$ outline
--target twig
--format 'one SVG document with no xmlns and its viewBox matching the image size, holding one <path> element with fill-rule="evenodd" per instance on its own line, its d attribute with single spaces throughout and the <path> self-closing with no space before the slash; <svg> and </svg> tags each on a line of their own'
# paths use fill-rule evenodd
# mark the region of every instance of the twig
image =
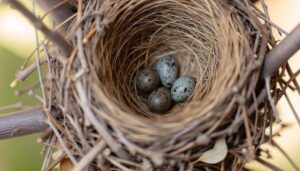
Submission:
<svg viewBox="0 0 300 171">
<path fill-rule="evenodd" d="M 44 103 L 44 99 L 34 91 L 33 90 L 29 90 L 28 92 L 28 96 L 30 96 L 41 102 L 43 104 Z"/>
<path fill-rule="evenodd" d="M 103 138 L 106 142 L 107 144 L 112 150 L 117 155 L 122 158 L 128 158 L 128 157 L 127 153 L 123 150 L 122 149 L 121 144 L 120 144 L 116 141 L 113 138 L 106 130 L 107 128 L 105 127 L 107 126 L 102 123 L 100 123 L 99 119 L 95 116 L 91 109 L 83 87 L 81 82 L 79 81 L 77 81 L 75 85 L 79 96 L 82 99 L 81 104 L 80 104 L 87 118 L 95 128 L 97 132 L 101 134 Z"/>
<path fill-rule="evenodd" d="M 37 67 L 37 63 L 34 63 L 30 65 L 30 66 L 23 70 L 17 72 L 15 76 L 17 78 L 10 84 L 10 88 L 11 86 L 12 88 L 16 86 L 17 84 L 18 83 L 25 80 L 30 74 L 31 76 L 31 73 L 33 73 Z M 45 58 L 41 58 L 39 61 L 40 66 L 41 65 L 45 63 L 46 61 L 46 59 Z"/>
<path fill-rule="evenodd" d="M 51 160 L 51 159 L 54 149 L 52 146 L 46 146 L 43 148 L 47 148 L 47 150 L 46 154 L 44 158 L 43 164 L 41 170 L 42 171 L 46 171 L 46 170 L 48 167 Z M 56 138 L 57 137 L 53 136 L 49 139 L 49 143 L 52 145 L 54 145 L 56 142 Z"/>
<path fill-rule="evenodd" d="M 80 171 L 85 169 L 99 153 L 106 147 L 106 143 L 102 140 L 90 150 L 80 161 L 75 167 L 73 171 Z"/>
<path fill-rule="evenodd" d="M 262 7 L 264 11 L 266 17 L 266 21 L 270 21 L 270 19 L 268 7 L 265 2 L 265 0 L 260 0 Z M 269 29 L 271 41 L 273 43 L 275 43 L 275 38 L 273 36 L 272 26 L 273 25 L 269 24 L 269 22 L 266 22 Z"/>
<path fill-rule="evenodd" d="M 34 90 L 40 87 L 40 82 L 39 80 L 30 85 L 26 87 L 21 88 L 16 90 L 15 93 L 16 96 L 20 96 L 24 94 L 24 93 L 28 93 L 30 90 Z M 44 78 L 43 81 L 44 81 L 49 78 Z"/>
<path fill-rule="evenodd" d="M 80 28 L 79 26 L 76 32 L 77 37 L 77 41 L 78 47 L 77 45 L 78 51 L 78 55 L 82 65 L 83 71 L 86 71 L 87 69 L 87 64 L 84 52 L 83 44 L 82 40 L 83 42 L 83 34 L 82 29 L 80 24 Z M 82 8 L 83 2 L 82 0 L 78 0 L 78 6 L 77 19 L 77 23 L 80 23 L 80 21 L 82 17 Z"/>
<path fill-rule="evenodd" d="M 54 131 L 54 133 L 58 139 L 60 143 L 61 144 L 64 151 L 68 156 L 70 160 L 71 160 L 74 165 L 76 165 L 78 162 L 77 161 L 71 152 L 68 147 L 65 143 L 61 135 L 54 125 L 50 120 L 51 119 L 47 119 L 47 122 L 52 130 Z"/>
<path fill-rule="evenodd" d="M 23 111 L 17 112 L 12 114 L 0 116 L 0 139 L 16 137 L 43 131 L 44 130 L 48 127 L 46 120 L 47 118 L 43 109 L 39 108 L 38 109 L 34 109 Z"/>
<path fill-rule="evenodd" d="M 277 146 L 277 148 L 286 158 L 294 168 L 296 171 L 300 171 L 300 169 L 297 165 L 291 158 L 281 147 L 282 146 L 280 146 L 275 142 L 273 142 L 273 144 L 276 148 Z"/>
<path fill-rule="evenodd" d="M 269 168 L 274 171 L 283 171 L 283 170 L 268 162 L 260 158 L 256 158 L 256 162 L 257 161 L 261 164 Z"/>
<path fill-rule="evenodd" d="M 46 143 L 46 142 L 49 138 L 50 137 L 53 135 L 53 131 L 49 128 L 46 129 L 46 130 L 41 133 L 37 140 L 37 143 L 40 144 Z"/>
<path fill-rule="evenodd" d="M 19 109 L 23 107 L 22 103 L 20 102 L 10 105 L 6 106 L 0 106 L 0 112 L 2 112 L 8 110 L 15 109 Z"/>
<path fill-rule="evenodd" d="M 248 109 L 248 112 L 247 112 L 249 116 L 253 114 L 256 110 L 256 107 L 260 105 L 260 104 L 264 102 L 265 98 L 267 97 L 267 93 L 266 90 L 263 89 L 257 97 L 256 102 L 257 103 L 253 103 Z M 243 117 L 239 117 L 234 123 L 231 124 L 233 125 L 228 128 L 224 130 L 218 131 L 220 132 L 216 132 L 212 134 L 211 133 L 211 138 L 219 137 L 227 134 L 230 134 L 231 130 L 232 132 L 232 127 L 236 127 L 238 128 L 243 122 Z"/>
<path fill-rule="evenodd" d="M 242 114 L 244 122 L 244 126 L 246 131 L 247 141 L 248 146 L 249 154 L 250 159 L 253 159 L 255 154 L 254 155 L 253 146 L 251 135 L 251 132 L 249 127 L 249 123 L 247 109 L 245 105 L 243 105 L 242 110 Z"/>
<path fill-rule="evenodd" d="M 80 140 L 82 144 L 82 148 L 87 147 L 87 149 L 90 149 L 91 147 L 86 139 L 86 136 L 85 138 L 84 134 L 79 125 L 77 121 L 76 123 L 75 120 L 69 115 L 66 116 L 66 117 L 69 121 L 72 126 L 73 126 L 75 130 L 78 135 L 78 137 Z M 66 130 L 67 132 L 67 129 Z"/>
<path fill-rule="evenodd" d="M 300 124 L 300 119 L 291 101 L 289 97 L 286 92 L 284 93 L 283 94 L 287 101 L 289 105 L 296 120 L 299 126 Z M 281 88 L 282 90 L 283 88 L 282 82 L 279 82 L 279 84 Z"/>
<path fill-rule="evenodd" d="M 72 50 L 72 46 L 58 33 L 51 30 L 39 19 L 34 15 L 25 7 L 18 1 L 16 0 L 5 0 L 12 6 L 22 13 L 36 28 L 44 33 L 46 37 L 55 44 L 61 49 L 65 56 L 69 56 L 71 54 Z"/>
<path fill-rule="evenodd" d="M 38 4 L 43 8 L 46 13 L 42 18 L 44 18 L 49 12 L 51 17 L 54 20 L 55 24 L 59 25 L 62 23 L 64 23 L 64 26 L 61 31 L 66 32 L 71 22 L 71 20 L 68 20 L 66 23 L 65 21 L 73 15 L 74 13 L 70 4 L 67 1 L 69 0 L 36 0 Z"/>
<path fill-rule="evenodd" d="M 296 79 L 296 78 L 298 74 L 295 73 L 297 73 L 296 71 L 293 75 L 293 73 L 290 66 L 288 62 L 287 61 L 286 69 L 288 73 L 292 80 L 292 81 L 294 84 L 299 95 L 300 97 L 300 88 L 299 84 Z"/>
<path fill-rule="evenodd" d="M 277 111 L 276 108 L 275 104 L 272 98 L 270 90 L 271 90 L 270 85 L 270 79 L 271 81 L 270 77 L 266 77 L 265 79 L 265 83 L 267 92 L 267 96 L 273 111 L 273 114 L 277 123 L 281 122 L 281 119 L 280 119 Z"/>
<path fill-rule="evenodd" d="M 48 166 L 45 170 L 46 171 L 52 171 L 54 167 L 58 165 L 66 156 L 66 154 L 64 153 L 57 158 L 59 159 L 57 159 Z"/>
<path fill-rule="evenodd" d="M 39 40 L 38 31 L 35 27 L 35 42 L 37 50 L 36 51 L 36 63 L 38 74 L 38 76 L 42 92 L 43 102 L 44 107 L 46 104 L 47 106 L 47 100 L 46 95 L 45 88 L 43 80 L 41 68 L 40 63 L 40 55 L 39 50 L 40 52 L 39 48 L 40 44 L 39 46 Z M 35 1 L 33 1 L 32 4 L 33 15 L 36 16 L 35 3 Z"/>
<path fill-rule="evenodd" d="M 115 160 L 111 157 L 107 156 L 104 157 L 111 163 L 117 167 L 124 171 L 134 171 L 131 169 L 127 168 L 120 163 Z"/>
<path fill-rule="evenodd" d="M 51 65 L 49 53 L 47 47 L 43 42 L 42 45 L 42 46 L 45 52 L 46 60 L 47 60 L 48 72 L 50 78 L 49 85 L 48 85 L 51 90 L 52 87 L 52 79 L 53 77 L 51 72 L 51 68 L 50 64 Z M 52 91 L 51 91 L 47 94 L 48 96 L 48 110 L 51 110 L 52 102 Z"/>
</svg>

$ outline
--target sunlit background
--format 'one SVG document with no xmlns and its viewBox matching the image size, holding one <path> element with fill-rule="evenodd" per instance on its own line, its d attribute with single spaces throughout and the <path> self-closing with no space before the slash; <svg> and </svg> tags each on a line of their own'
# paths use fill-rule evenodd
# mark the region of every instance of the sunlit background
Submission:
<svg viewBox="0 0 300 171">
<path fill-rule="evenodd" d="M 15 73 L 19 70 L 24 60 L 34 49 L 34 36 L 35 30 L 27 20 L 18 12 L 12 9 L 7 4 L 0 3 L 0 107 L 7 105 L 14 104 L 21 101 L 24 105 L 36 105 L 39 103 L 32 98 L 26 96 L 16 97 L 14 93 L 15 89 L 10 88 L 10 83 L 14 78 Z M 36 143 L 37 135 L 32 135 L 8 140 L 0 140 L 0 171 L 35 171 L 40 170 L 43 159 L 40 153 L 42 146 Z M 37 79 L 35 74 L 27 79 L 24 83 L 16 88 L 16 89 L 33 83 Z M 32 8 L 31 1 L 23 1 L 27 7 Z"/>
<path fill-rule="evenodd" d="M 0 3 L 0 106 L 3 106 L 16 103 L 22 100 L 23 104 L 34 105 L 38 104 L 36 100 L 26 96 L 22 97 L 16 97 L 14 94 L 15 89 L 11 89 L 9 86 L 10 82 L 14 79 L 15 72 L 18 71 L 24 60 L 34 49 L 34 29 L 26 19 L 19 13 L 15 10 L 11 9 L 8 5 Z M 43 158 L 40 153 L 42 147 L 36 143 L 37 134 L 24 137 L 0 141 L 0 171 L 31 171 L 40 170 Z M 299 147 L 300 141 L 300 126 L 297 125 L 290 109 L 289 108 L 285 99 L 280 102 L 279 110 L 283 121 L 292 124 L 293 126 L 281 132 L 281 136 L 275 139 L 275 140 L 289 155 L 300 168 L 300 151 Z M 271 20 L 280 26 L 288 32 L 300 22 L 300 14 L 299 10 L 300 6 L 300 0 L 267 0 L 266 2 L 269 8 Z M 269 160 L 272 163 L 287 171 L 294 170 L 286 158 L 277 150 L 272 149 L 271 154 L 275 157 Z M 300 113 L 300 96 L 295 92 L 290 92 L 290 97 L 298 113 Z M 292 58 L 290 63 L 295 72 L 296 68 L 300 68 L 300 53 L 298 53 Z M 252 161 L 247 167 L 263 171 L 268 169 Z M 20 86 L 28 85 L 38 78 L 34 74 Z M 31 9 L 31 1 L 24 1 L 27 6 Z M 265 148 L 270 148 L 270 145 L 264 145 Z"/>
</svg>

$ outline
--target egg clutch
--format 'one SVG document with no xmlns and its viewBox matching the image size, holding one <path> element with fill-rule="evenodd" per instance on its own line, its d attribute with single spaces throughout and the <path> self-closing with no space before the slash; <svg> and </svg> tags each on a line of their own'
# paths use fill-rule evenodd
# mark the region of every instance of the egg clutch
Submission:
<svg viewBox="0 0 300 171">
<path fill-rule="evenodd" d="M 171 109 L 174 102 L 177 103 L 183 102 L 189 98 L 193 93 L 195 86 L 195 79 L 189 76 L 182 76 L 178 77 L 178 70 L 179 70 L 177 62 L 175 58 L 171 56 L 166 56 L 158 59 L 155 65 L 155 69 L 145 68 L 139 71 L 136 77 L 136 85 L 139 91 L 148 95 L 147 104 L 151 112 L 158 113 L 164 113 Z"/>
</svg>

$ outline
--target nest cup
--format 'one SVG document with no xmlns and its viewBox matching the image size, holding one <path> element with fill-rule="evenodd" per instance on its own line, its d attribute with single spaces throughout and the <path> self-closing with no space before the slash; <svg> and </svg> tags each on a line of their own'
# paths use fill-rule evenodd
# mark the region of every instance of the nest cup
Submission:
<svg viewBox="0 0 300 171">
<path fill-rule="evenodd" d="M 196 90 L 192 99 L 188 100 L 190 102 L 200 102 L 203 97 L 211 90 L 219 63 L 222 57 L 219 55 L 221 51 L 216 32 L 215 26 L 208 22 L 208 19 L 214 17 L 207 14 L 202 14 L 202 4 L 196 4 L 183 2 L 167 1 L 163 2 L 157 1 L 151 2 L 143 1 L 139 2 L 131 1 L 123 1 L 114 8 L 115 12 L 112 14 L 111 23 L 105 35 L 98 42 L 95 50 L 96 56 L 101 59 L 101 68 L 99 72 L 99 79 L 108 87 L 114 87 L 109 90 L 112 95 L 128 109 L 125 113 L 141 114 L 145 116 L 153 116 L 147 106 L 142 94 L 139 93 L 135 85 L 135 77 L 137 72 L 144 67 L 154 68 L 155 63 L 158 58 L 170 55 L 175 57 L 178 62 L 180 70 L 179 75 L 188 75 L 196 78 L 197 82 Z M 180 108 L 176 107 L 169 112 L 169 116 L 182 113 L 178 111 L 182 106 Z M 111 72 L 108 79 L 106 72 Z M 201 6 L 197 8 L 193 5 Z"/>
<path fill-rule="evenodd" d="M 218 136 L 211 136 L 220 129 L 224 129 L 230 125 L 229 120 L 237 114 L 237 103 L 233 89 L 245 75 L 250 79 L 259 73 L 255 72 L 246 75 L 247 65 L 255 60 L 252 45 L 252 40 L 248 33 L 253 27 L 240 17 L 240 11 L 232 1 L 184 0 L 123 0 L 111 1 L 107 0 L 100 3 L 92 2 L 85 4 L 84 14 L 89 14 L 91 10 L 99 11 L 100 16 L 88 18 L 82 21 L 82 31 L 86 36 L 89 32 L 92 25 L 96 25 L 97 32 L 86 46 L 78 45 L 83 48 L 73 60 L 70 66 L 70 73 L 77 74 L 83 69 L 90 71 L 72 82 L 70 87 L 56 85 L 52 90 L 56 96 L 55 103 L 63 108 L 67 116 L 65 128 L 78 137 L 78 143 L 84 150 L 86 142 L 81 139 L 82 135 L 74 131 L 70 118 L 77 120 L 84 120 L 80 126 L 85 139 L 94 140 L 104 139 L 114 155 L 121 158 L 144 164 L 148 159 L 154 168 L 163 165 L 179 167 L 178 162 L 186 166 L 192 159 L 177 157 L 181 155 L 190 156 L 201 154 L 214 143 Z M 136 89 L 135 78 L 138 71 L 146 67 L 154 68 L 156 60 L 167 55 L 175 56 L 179 66 L 179 75 L 187 75 L 195 78 L 196 84 L 194 93 L 186 102 L 175 104 L 172 109 L 162 116 L 148 110 L 145 97 Z M 66 71 L 59 65 L 52 68 L 53 75 L 61 78 L 62 73 Z M 238 144 L 233 145 L 234 138 L 228 138 L 226 143 L 237 147 Z M 190 143 L 195 143 L 187 150 L 181 149 Z M 78 46 L 77 33 L 74 37 L 74 46 Z M 244 132 L 237 137 L 245 137 Z M 100 134 L 95 139 L 95 133 Z M 93 146 L 95 141 L 89 141 Z M 78 159 L 84 156 L 79 154 Z M 231 134 L 239 134 L 237 131 Z M 75 23 L 74 28 L 78 28 Z"/>
<path fill-rule="evenodd" d="M 240 73 L 240 67 L 243 63 L 244 54 L 251 50 L 248 45 L 246 37 L 242 31 L 243 27 L 232 14 L 235 11 L 225 3 L 220 2 L 192 1 L 129 1 L 118 1 L 113 6 L 109 14 L 111 23 L 103 36 L 100 36 L 93 51 L 95 54 L 93 59 L 100 66 L 97 71 L 98 77 L 101 84 L 103 93 L 108 97 L 106 105 L 114 105 L 118 112 L 110 111 L 107 113 L 109 117 L 113 116 L 127 119 L 123 121 L 124 125 L 134 126 L 136 124 L 131 120 L 135 120 L 149 131 L 164 129 L 155 133 L 151 138 L 155 141 L 162 136 L 171 135 L 184 128 L 191 123 L 194 119 L 198 119 L 204 123 L 213 118 L 217 119 L 212 109 L 224 101 L 231 92 L 234 83 Z M 179 67 L 179 75 L 186 75 L 196 78 L 196 86 L 193 95 L 184 103 L 177 104 L 165 115 L 157 115 L 148 110 L 145 97 L 136 89 L 135 78 L 138 71 L 146 67 L 154 68 L 155 63 L 157 59 L 169 55 L 174 56 L 177 60 Z"/>
</svg>

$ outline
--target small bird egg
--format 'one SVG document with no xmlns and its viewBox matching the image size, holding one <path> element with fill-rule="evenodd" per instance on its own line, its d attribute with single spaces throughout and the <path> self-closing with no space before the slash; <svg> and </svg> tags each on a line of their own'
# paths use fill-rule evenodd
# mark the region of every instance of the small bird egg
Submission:
<svg viewBox="0 0 300 171">
<path fill-rule="evenodd" d="M 164 56 L 166 57 L 159 58 L 156 64 L 156 72 L 157 72 L 164 87 L 170 88 L 176 79 L 177 77 L 178 70 L 178 66 L 175 58 L 171 56 Z"/>
<path fill-rule="evenodd" d="M 152 92 L 148 98 L 148 106 L 150 110 L 151 111 L 157 113 L 163 113 L 167 111 L 171 108 L 172 104 L 172 100 L 170 92 L 170 90 L 164 87 L 162 87 L 157 90 Z"/>
<path fill-rule="evenodd" d="M 192 77 L 186 76 L 181 76 L 174 82 L 172 87 L 171 89 L 171 93 L 172 99 L 176 102 L 182 102 L 188 98 L 190 96 L 191 96 L 194 90 L 195 86 L 195 81 Z"/>
<path fill-rule="evenodd" d="M 137 75 L 136 79 L 136 83 L 139 90 L 146 93 L 149 93 L 158 88 L 159 84 L 160 84 L 160 80 L 158 74 L 154 71 L 148 68 L 141 70 Z"/>
</svg>

